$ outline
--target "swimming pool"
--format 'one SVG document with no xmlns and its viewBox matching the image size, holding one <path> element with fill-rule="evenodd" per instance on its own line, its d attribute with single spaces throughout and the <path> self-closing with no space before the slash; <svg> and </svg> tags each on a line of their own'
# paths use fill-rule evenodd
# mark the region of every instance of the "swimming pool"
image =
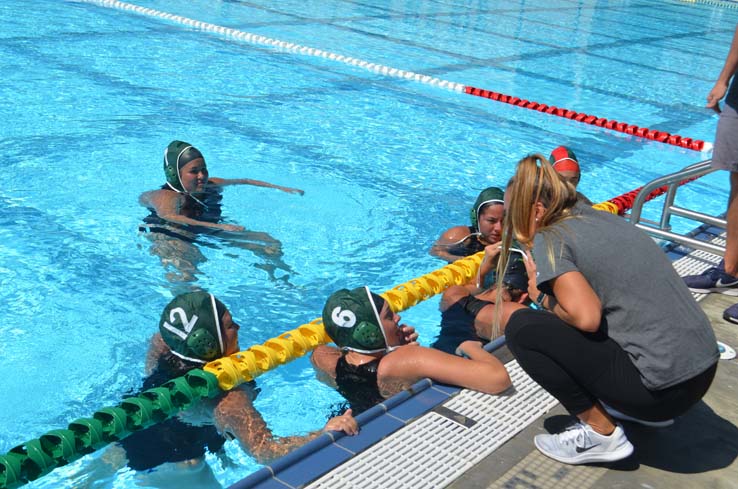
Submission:
<svg viewBox="0 0 738 489">
<path fill-rule="evenodd" d="M 270 281 L 255 255 L 228 247 L 206 248 L 198 284 L 225 300 L 242 326 L 241 347 L 257 344 L 318 316 L 325 298 L 336 288 L 368 284 L 380 291 L 443 265 L 426 252 L 442 229 L 466 222 L 470 202 L 487 185 L 504 185 L 521 155 L 565 144 L 574 147 L 584 167 L 580 189 L 593 201 L 605 200 L 703 158 L 700 153 L 637 138 L 321 58 L 245 42 L 153 16 L 82 2 L 7 0 L 0 7 L 4 27 L 0 49 L 7 69 L 0 90 L 2 97 L 4 187 L 0 190 L 0 295 L 2 299 L 0 361 L 4 405 L 0 413 L 0 449 L 3 453 L 17 444 L 112 404 L 140 384 L 145 346 L 169 297 L 187 284 L 171 284 L 136 227 L 146 212 L 136 204 L 139 193 L 162 184 L 161 152 L 171 139 L 184 139 L 202 149 L 213 176 L 255 178 L 306 190 L 303 197 L 250 187 L 226 188 L 224 212 L 232 220 L 271 234 L 284 242 L 285 260 L 295 271 L 287 280 Z M 676 2 L 473 2 L 287 1 L 136 1 L 141 6 L 388 66 L 709 141 L 713 140 L 715 117 L 700 107 L 720 68 L 735 24 L 733 11 L 714 6 Z M 306 358 L 261 376 L 257 405 L 275 432 L 282 435 L 319 428 L 338 396 L 317 382 Z M 682 203 L 718 214 L 726 203 L 726 176 L 712 174 L 679 196 Z M 85 474 L 97 455 L 47 476 L 29 487 L 74 487 L 93 483 Z M 437 300 L 429 300 L 402 315 L 418 328 L 426 345 L 438 330 Z M 237 467 L 211 463 L 224 486 L 259 467 L 235 446 L 228 445 Z M 132 487 L 131 474 L 121 470 L 113 479 L 98 480 L 95 487 Z"/>
</svg>

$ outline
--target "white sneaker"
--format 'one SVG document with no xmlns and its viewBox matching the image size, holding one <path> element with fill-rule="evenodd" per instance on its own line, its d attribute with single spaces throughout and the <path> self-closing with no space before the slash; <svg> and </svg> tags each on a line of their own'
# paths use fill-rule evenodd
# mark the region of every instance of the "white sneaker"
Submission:
<svg viewBox="0 0 738 489">
<path fill-rule="evenodd" d="M 613 433 L 608 436 L 602 435 L 594 431 L 589 425 L 579 422 L 560 433 L 551 435 L 547 434 L 535 436 L 534 441 L 536 448 L 545 455 L 560 462 L 570 464 L 580 464 L 596 462 L 611 462 L 623 459 L 631 455 L 634 449 L 632 444 L 627 439 L 621 426 L 617 425 Z"/>
<path fill-rule="evenodd" d="M 619 420 L 634 422 L 646 426 L 656 428 L 661 428 L 670 426 L 674 424 L 674 419 L 670 419 L 662 421 L 649 421 L 636 418 L 630 416 L 622 413 L 601 401 L 600 403 L 606 412 L 612 417 Z"/>
</svg>

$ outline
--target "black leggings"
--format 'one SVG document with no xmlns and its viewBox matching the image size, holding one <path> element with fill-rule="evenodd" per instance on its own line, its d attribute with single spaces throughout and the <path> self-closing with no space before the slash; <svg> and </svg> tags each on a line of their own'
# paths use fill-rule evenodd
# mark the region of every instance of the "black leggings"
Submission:
<svg viewBox="0 0 738 489">
<path fill-rule="evenodd" d="M 506 343 L 525 372 L 560 402 L 572 414 L 577 415 L 592 407 L 599 399 L 626 415 L 649 421 L 660 421 L 672 418 L 683 413 L 703 397 L 711 383 L 717 369 L 717 363 L 692 378 L 670 387 L 659 390 L 650 390 L 644 386 L 639 372 L 625 351 L 603 332 L 585 333 L 569 325 L 551 313 L 529 309 L 521 309 L 512 314 L 505 330 Z"/>
</svg>

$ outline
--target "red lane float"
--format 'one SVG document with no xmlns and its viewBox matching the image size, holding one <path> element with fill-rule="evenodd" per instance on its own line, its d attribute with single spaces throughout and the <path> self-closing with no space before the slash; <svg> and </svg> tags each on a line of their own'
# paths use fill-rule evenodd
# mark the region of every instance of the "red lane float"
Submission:
<svg viewBox="0 0 738 489">
<path fill-rule="evenodd" d="M 638 194 L 643 187 L 638 187 L 638 188 L 598 204 L 595 204 L 594 208 L 611 212 L 623 216 L 627 210 L 631 209 Z M 652 191 L 646 196 L 645 201 L 649 201 L 665 193 L 669 189 L 667 184 Z M 681 186 L 700 177 L 693 177 L 691 178 L 680 181 L 678 185 Z"/>
<path fill-rule="evenodd" d="M 464 93 L 509 104 L 528 109 L 534 110 L 607 129 L 613 130 L 635 136 L 696 151 L 702 151 L 705 147 L 705 141 L 671 134 L 667 132 L 650 129 L 639 126 L 582 113 L 554 106 L 543 104 L 496 92 L 468 86 L 464 86 Z"/>
</svg>

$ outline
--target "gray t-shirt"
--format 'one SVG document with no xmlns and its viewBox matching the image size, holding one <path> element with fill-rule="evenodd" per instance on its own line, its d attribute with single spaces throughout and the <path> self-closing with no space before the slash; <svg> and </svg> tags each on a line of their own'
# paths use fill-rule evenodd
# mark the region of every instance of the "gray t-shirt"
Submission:
<svg viewBox="0 0 738 489">
<path fill-rule="evenodd" d="M 603 317 L 601 328 L 626 351 L 640 372 L 645 386 L 651 389 L 663 389 L 691 378 L 705 370 L 716 362 L 719 356 L 715 336 L 709 320 L 696 302 L 660 247 L 642 231 L 619 217 L 579 203 L 573 209 L 574 217 L 560 222 L 536 234 L 534 241 L 534 256 L 538 273 L 537 281 L 541 290 L 551 294 L 551 284 L 546 282 L 567 272 L 578 271 L 585 277 L 602 303 Z M 553 252 L 554 263 L 549 262 L 548 244 Z"/>
</svg>

